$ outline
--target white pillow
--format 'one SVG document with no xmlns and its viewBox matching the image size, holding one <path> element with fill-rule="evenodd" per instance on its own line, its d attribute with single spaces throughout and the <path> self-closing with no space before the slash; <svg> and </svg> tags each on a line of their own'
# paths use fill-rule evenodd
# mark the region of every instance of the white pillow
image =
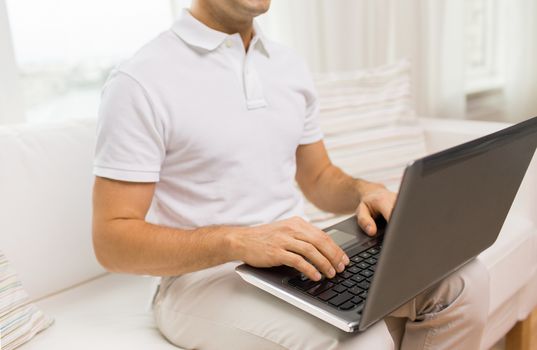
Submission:
<svg viewBox="0 0 537 350">
<path fill-rule="evenodd" d="M 0 344 L 0 348 L 4 350 L 12 350 L 27 342 L 37 334 L 50 326 L 54 321 L 45 315 L 39 310 L 35 304 L 29 302 L 28 294 L 24 290 L 16 274 L 10 266 L 4 254 L 0 250 Z"/>
<path fill-rule="evenodd" d="M 405 166 L 411 161 L 426 154 L 424 131 L 417 122 L 411 94 L 410 73 L 410 65 L 408 61 L 401 62 L 372 69 L 352 72 L 343 72 L 327 74 L 317 77 L 316 82 L 320 103 L 320 123 L 325 136 L 324 140 L 332 162 L 354 177 L 382 183 L 392 190 L 397 191 Z M 322 212 L 306 201 L 306 214 L 313 223 L 321 227 L 328 225 L 340 219 L 333 214 Z"/>
</svg>

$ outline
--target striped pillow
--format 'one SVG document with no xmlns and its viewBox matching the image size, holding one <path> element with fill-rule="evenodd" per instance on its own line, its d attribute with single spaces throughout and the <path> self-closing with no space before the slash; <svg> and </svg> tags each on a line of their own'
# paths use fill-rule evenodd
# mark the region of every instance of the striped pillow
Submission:
<svg viewBox="0 0 537 350">
<path fill-rule="evenodd" d="M 28 295 L 23 289 L 21 283 L 16 274 L 10 266 L 4 254 L 0 250 L 0 349 L 5 350 L 15 349 L 24 343 L 30 340 L 34 335 L 47 328 L 53 323 L 53 320 L 42 313 L 35 304 L 30 303 Z"/>
<path fill-rule="evenodd" d="M 424 156 L 426 152 L 424 130 L 419 126 L 414 110 L 411 93 L 410 74 L 410 62 L 402 61 L 395 64 L 361 71 L 336 73 L 327 74 L 317 77 L 316 82 L 320 104 L 320 124 L 325 136 L 324 140 L 332 162 L 354 177 L 382 183 L 392 190 L 397 191 L 405 165 L 414 159 Z M 321 211 L 306 201 L 305 212 L 313 224 L 323 227 L 341 219 L 335 215 Z"/>
</svg>

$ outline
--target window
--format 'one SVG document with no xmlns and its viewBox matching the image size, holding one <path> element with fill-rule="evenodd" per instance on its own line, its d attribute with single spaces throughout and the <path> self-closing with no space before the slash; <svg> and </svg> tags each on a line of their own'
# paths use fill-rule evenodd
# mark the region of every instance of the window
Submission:
<svg viewBox="0 0 537 350">
<path fill-rule="evenodd" d="M 464 4 L 466 13 L 465 21 L 466 47 L 466 87 L 468 94 L 484 92 L 500 88 L 503 83 L 502 60 L 502 23 L 500 15 L 501 11 L 501 0 L 465 0 Z"/>
<path fill-rule="evenodd" d="M 26 120 L 33 121 L 96 116 L 101 88 L 112 68 L 131 55 L 146 42 L 170 27 L 173 20 L 173 12 L 177 7 L 188 6 L 189 1 L 105 0 L 86 1 L 82 0 L 5 0 L 7 8 L 13 41 L 14 50 L 26 109 Z"/>
</svg>

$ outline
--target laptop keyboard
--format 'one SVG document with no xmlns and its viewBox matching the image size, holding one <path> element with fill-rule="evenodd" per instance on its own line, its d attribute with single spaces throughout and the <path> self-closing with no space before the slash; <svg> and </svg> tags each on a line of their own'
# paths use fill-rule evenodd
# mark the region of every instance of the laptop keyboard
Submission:
<svg viewBox="0 0 537 350">
<path fill-rule="evenodd" d="M 336 274 L 335 278 L 329 279 L 325 278 L 320 281 L 313 281 L 302 275 L 297 276 L 288 280 L 288 284 L 317 299 L 337 309 L 344 310 L 350 310 L 362 305 L 367 296 L 368 291 L 375 269 L 381 247 L 380 242 L 375 245 L 360 252 L 350 257 L 350 263 L 343 272 Z"/>
</svg>

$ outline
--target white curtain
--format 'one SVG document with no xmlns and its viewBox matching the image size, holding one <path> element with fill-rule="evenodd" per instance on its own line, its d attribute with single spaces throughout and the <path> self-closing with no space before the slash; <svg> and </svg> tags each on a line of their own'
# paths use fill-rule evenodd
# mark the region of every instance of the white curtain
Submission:
<svg viewBox="0 0 537 350">
<path fill-rule="evenodd" d="M 515 1 L 509 1 L 505 8 L 506 37 L 505 78 L 506 119 L 510 121 L 518 121 L 537 116 L 537 39 L 535 33 L 537 33 L 537 0 L 517 0 Z"/>
<path fill-rule="evenodd" d="M 260 18 L 261 25 L 269 36 L 294 48 L 308 60 L 312 70 L 316 72 L 355 70 L 390 63 L 403 58 L 408 58 L 412 61 L 415 106 L 419 115 L 435 117 L 464 118 L 465 112 L 464 67 L 464 17 L 463 0 L 292 0 L 273 0 L 269 13 Z"/>
<path fill-rule="evenodd" d="M 4 0 L 0 0 L 0 124 L 15 123 L 20 123 L 24 122 L 24 117 L 23 102 L 21 94 L 14 54 L 7 14 L 7 9 Z"/>
</svg>

